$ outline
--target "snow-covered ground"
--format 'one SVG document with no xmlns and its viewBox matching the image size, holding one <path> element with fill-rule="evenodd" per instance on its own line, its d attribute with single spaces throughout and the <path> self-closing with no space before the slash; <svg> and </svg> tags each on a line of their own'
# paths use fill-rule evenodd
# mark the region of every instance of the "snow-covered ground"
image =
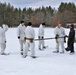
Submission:
<svg viewBox="0 0 76 75">
<path fill-rule="evenodd" d="M 7 53 L 10 52 L 10 55 L 6 56 L 1 56 L 0 54 L 0 75 L 76 75 L 76 54 L 72 55 L 68 54 L 70 53 L 65 51 L 65 53 L 63 54 L 58 53 L 56 54 L 52 52 L 55 50 L 55 42 L 54 38 L 53 40 L 46 40 L 45 43 L 46 47 L 48 45 L 49 47 L 43 51 L 39 51 L 38 48 L 38 41 L 35 42 L 35 46 L 36 56 L 38 56 L 38 58 L 34 59 L 30 57 L 30 52 L 28 52 L 28 56 L 26 58 L 22 58 L 22 56 L 20 54 L 19 42 L 17 38 L 17 28 L 9 28 L 9 29 L 6 34 L 7 40 L 7 47 L 5 52 Z M 52 28 L 45 28 L 45 36 L 46 38 L 50 37 L 54 37 L 54 29 Z M 38 29 L 39 28 L 35 28 L 36 36 L 37 39 Z M 66 30 L 66 34 L 68 34 L 69 30 L 67 28 Z M 75 52 L 76 50 L 76 43 L 75 45 Z M 68 44 L 65 44 L 65 48 L 67 45 Z"/>
</svg>

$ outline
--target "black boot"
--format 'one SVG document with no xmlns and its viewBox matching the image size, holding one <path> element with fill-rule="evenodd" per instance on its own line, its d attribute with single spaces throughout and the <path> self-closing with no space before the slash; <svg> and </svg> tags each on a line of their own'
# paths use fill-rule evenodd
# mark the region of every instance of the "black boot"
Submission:
<svg viewBox="0 0 76 75">
<path fill-rule="evenodd" d="M 74 54 L 76 52 L 72 51 L 74 52 L 70 52 L 70 55 Z"/>
<path fill-rule="evenodd" d="M 59 50 L 55 51 L 52 52 L 54 53 L 59 53 Z"/>
<path fill-rule="evenodd" d="M 42 50 L 40 47 L 39 50 Z"/>
<path fill-rule="evenodd" d="M 28 55 L 24 56 L 24 55 L 21 57 L 26 58 L 27 56 Z"/>
<path fill-rule="evenodd" d="M 21 55 L 23 55 L 23 48 L 21 51 Z"/>
<path fill-rule="evenodd" d="M 5 53 L 1 53 L 1 55 L 8 55 Z"/>
<path fill-rule="evenodd" d="M 23 52 L 21 52 L 21 55 L 23 55 Z"/>
<path fill-rule="evenodd" d="M 30 56 L 35 59 L 36 58 L 38 57 L 35 56 Z"/>
<path fill-rule="evenodd" d="M 20 50 L 23 51 L 23 49 Z"/>
<path fill-rule="evenodd" d="M 67 51 L 70 51 L 68 47 L 64 49 Z"/>
</svg>

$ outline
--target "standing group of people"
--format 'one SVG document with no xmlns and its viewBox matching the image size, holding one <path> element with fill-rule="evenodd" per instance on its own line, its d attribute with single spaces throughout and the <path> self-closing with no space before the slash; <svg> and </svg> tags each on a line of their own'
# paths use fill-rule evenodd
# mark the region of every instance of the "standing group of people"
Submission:
<svg viewBox="0 0 76 75">
<path fill-rule="evenodd" d="M 34 40 L 35 36 L 35 32 L 32 26 L 32 24 L 33 23 L 29 22 L 27 27 L 25 27 L 24 22 L 25 21 L 21 21 L 21 22 L 17 29 L 17 33 L 20 45 L 21 55 L 23 55 L 24 59 L 26 57 L 29 50 L 29 47 L 31 52 L 31 57 L 34 58 L 36 58 L 35 53 L 35 45 Z M 39 32 L 38 34 L 39 44 L 38 48 L 39 46 L 39 50 L 41 50 L 45 48 L 44 44 L 44 40 L 41 39 L 44 39 L 44 31 L 45 23 L 41 23 L 43 24 L 40 24 L 39 29 L 38 33 Z M 25 42 L 25 47 L 23 50 L 23 45 Z"/>
<path fill-rule="evenodd" d="M 36 58 L 35 53 L 35 45 L 34 40 L 35 36 L 35 32 L 32 26 L 32 24 L 33 23 L 29 22 L 27 27 L 25 27 L 24 22 L 25 21 L 21 21 L 21 22 L 17 29 L 17 36 L 19 40 L 20 46 L 21 54 L 23 58 L 27 58 L 26 57 L 28 53 L 30 47 L 31 56 L 32 58 Z M 75 53 L 74 48 L 75 33 L 74 26 L 73 24 L 70 25 L 70 29 L 69 36 L 66 36 L 65 31 L 65 30 L 62 26 L 61 22 L 58 22 L 58 24 L 54 31 L 56 42 L 56 51 L 52 51 L 55 53 L 60 53 L 58 52 L 63 53 L 64 53 L 64 49 L 67 51 L 70 51 L 71 54 L 74 54 Z M 1 55 L 6 55 L 5 51 L 4 53 L 6 46 L 6 40 L 5 33 L 8 29 L 8 26 L 3 24 L 1 28 L 0 26 L 0 43 L 1 51 Z M 43 24 L 40 24 L 38 32 L 39 46 L 38 45 L 39 50 L 43 50 L 45 48 L 44 43 L 44 31 L 45 23 L 41 23 Z M 67 48 L 64 48 L 64 41 L 65 42 L 66 42 L 65 38 L 66 40 L 66 37 L 68 37 Z M 61 44 L 61 50 L 60 52 L 59 47 Z M 25 46 L 25 47 L 22 46 L 26 45 Z"/>
<path fill-rule="evenodd" d="M 61 22 L 59 22 L 57 28 L 56 26 L 55 30 L 54 34 L 55 32 L 56 45 L 56 51 L 53 52 L 55 53 L 59 53 L 59 45 L 61 45 L 61 49 L 60 53 L 64 53 L 64 50 L 69 51 L 70 51 L 70 54 L 74 54 L 75 53 L 74 48 L 75 34 L 74 25 L 72 24 L 68 27 L 70 27 L 70 31 L 68 36 L 65 34 L 65 31 L 63 27 L 62 26 Z M 66 37 L 68 37 L 67 45 L 67 48 L 64 48 L 64 43 L 66 43 Z"/>
<path fill-rule="evenodd" d="M 24 59 L 26 57 L 30 47 L 31 51 L 30 49 L 31 53 L 31 57 L 33 58 L 36 58 L 35 53 L 35 48 L 34 50 L 35 46 L 34 41 L 35 36 L 35 32 L 32 26 L 32 24 L 33 23 L 29 22 L 27 27 L 25 27 L 24 22 L 25 21 L 21 21 L 21 23 L 18 27 L 17 32 L 20 45 L 21 54 L 21 56 L 22 54 Z M 25 42 L 25 48 L 23 50 L 23 45 Z"/>
</svg>

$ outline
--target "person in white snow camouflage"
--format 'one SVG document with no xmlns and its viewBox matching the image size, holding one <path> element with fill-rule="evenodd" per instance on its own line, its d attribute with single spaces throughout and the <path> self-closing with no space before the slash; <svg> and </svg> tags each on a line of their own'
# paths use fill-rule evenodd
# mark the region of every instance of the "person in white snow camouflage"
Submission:
<svg viewBox="0 0 76 75">
<path fill-rule="evenodd" d="M 17 29 L 17 36 L 19 40 L 20 45 L 21 55 L 23 55 L 23 45 L 25 42 L 24 37 L 25 39 L 25 28 L 24 21 L 21 21 L 21 22 Z"/>
<path fill-rule="evenodd" d="M 25 32 L 26 36 L 25 48 L 23 52 L 23 57 L 24 59 L 27 55 L 29 49 L 30 47 L 31 56 L 32 58 L 36 58 L 35 53 L 35 43 L 34 45 L 35 32 L 32 26 L 32 24 L 33 23 L 29 22 L 27 27 L 26 28 Z"/>
<path fill-rule="evenodd" d="M 56 40 L 56 51 L 54 51 L 54 53 L 58 53 L 59 51 L 59 45 L 61 45 L 61 49 L 60 53 L 64 53 L 64 44 L 65 40 L 64 39 L 66 35 L 65 36 L 65 31 L 63 27 L 62 26 L 61 22 L 58 22 L 58 26 L 56 27 L 54 32 Z M 63 38 L 58 38 L 61 37 Z"/>
<path fill-rule="evenodd" d="M 38 39 L 44 39 L 44 31 L 45 23 L 41 23 L 43 24 L 40 24 L 38 32 Z M 44 40 L 39 40 L 39 47 L 38 45 L 39 50 L 43 50 L 45 48 L 44 44 Z"/>
<path fill-rule="evenodd" d="M 6 48 L 6 38 L 5 34 L 8 29 L 8 26 L 4 24 L 3 24 L 1 28 L 0 26 L 0 43 L 1 51 L 1 55 L 6 55 L 6 53 L 4 52 Z"/>
</svg>

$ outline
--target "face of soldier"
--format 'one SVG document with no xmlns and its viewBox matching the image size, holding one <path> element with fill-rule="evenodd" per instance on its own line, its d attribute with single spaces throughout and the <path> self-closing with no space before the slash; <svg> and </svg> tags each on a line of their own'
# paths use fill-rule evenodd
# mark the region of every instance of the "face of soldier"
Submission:
<svg viewBox="0 0 76 75">
<path fill-rule="evenodd" d="M 45 27 L 45 25 L 42 26 Z"/>
<path fill-rule="evenodd" d="M 59 29 L 62 25 L 60 24 L 58 24 Z"/>
<path fill-rule="evenodd" d="M 73 27 L 69 26 L 70 29 Z"/>
<path fill-rule="evenodd" d="M 24 23 L 22 23 L 22 26 L 24 26 Z"/>
</svg>

